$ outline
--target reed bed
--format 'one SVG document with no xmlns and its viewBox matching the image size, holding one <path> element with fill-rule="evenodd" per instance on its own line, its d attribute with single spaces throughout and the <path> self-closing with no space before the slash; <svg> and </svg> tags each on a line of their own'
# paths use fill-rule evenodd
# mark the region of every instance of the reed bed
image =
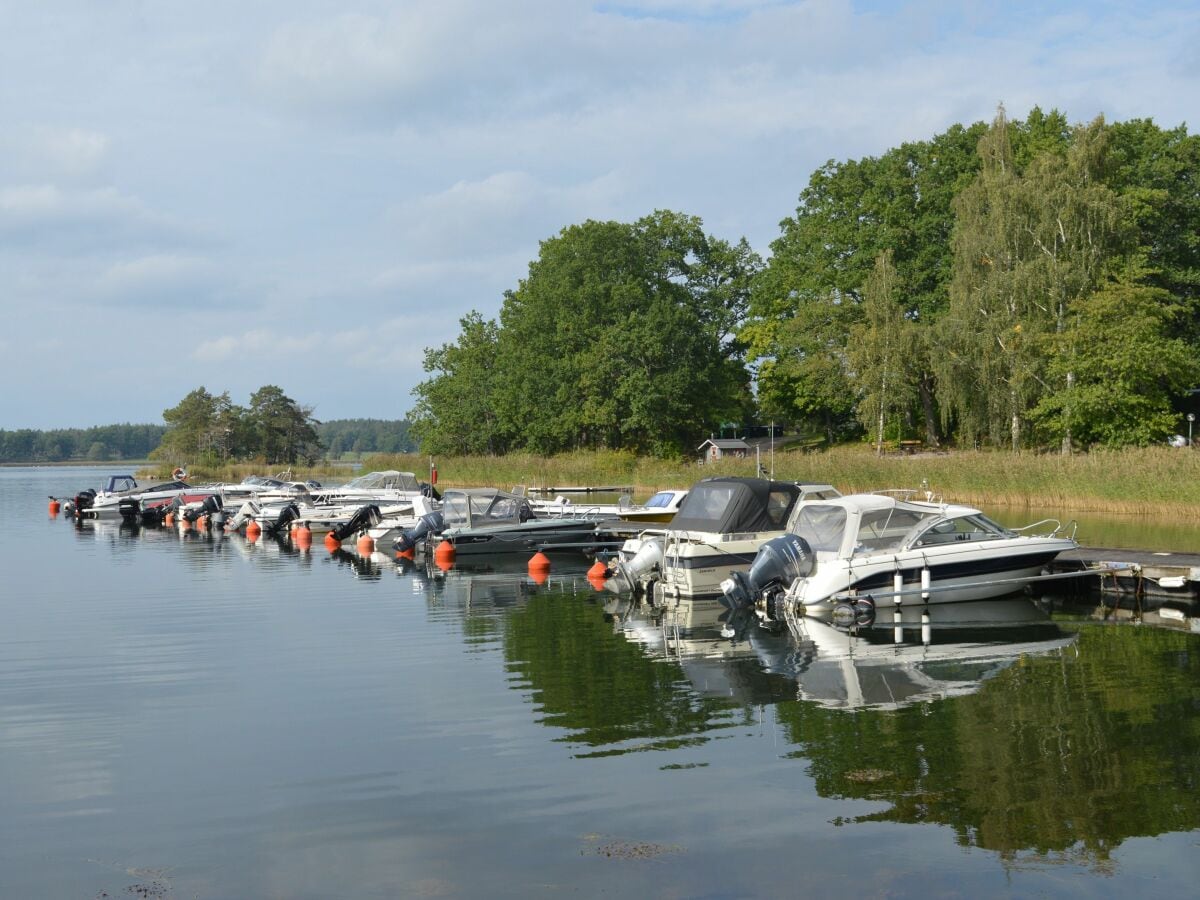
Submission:
<svg viewBox="0 0 1200 900">
<path fill-rule="evenodd" d="M 661 488 L 684 487 L 711 475 L 754 475 L 759 462 L 779 479 L 831 483 L 846 493 L 896 488 L 919 488 L 923 485 L 944 499 L 979 505 L 1019 508 L 1051 508 L 1065 511 L 1175 517 L 1200 521 L 1200 453 L 1174 448 L 1137 448 L 1072 455 L 970 451 L 877 456 L 871 448 L 845 446 L 814 452 L 763 450 L 760 456 L 704 463 L 651 459 L 618 452 L 582 452 L 550 457 L 522 454 L 499 457 L 456 457 L 437 460 L 441 487 L 477 485 L 547 487 L 598 486 L 629 488 L 639 500 Z M 367 468 L 398 468 L 428 474 L 429 458 L 422 456 L 379 456 L 366 459 Z"/>
<path fill-rule="evenodd" d="M 1134 515 L 1200 520 L 1200 453 L 1176 448 L 1136 448 L 1072 455 L 970 451 L 877 456 L 870 447 L 844 446 L 821 451 L 778 450 L 772 454 L 765 446 L 760 455 L 701 464 L 693 460 L 661 460 L 612 451 L 579 452 L 548 457 L 517 453 L 501 457 L 467 456 L 437 459 L 439 487 L 483 486 L 545 488 L 588 486 L 630 490 L 639 501 L 659 489 L 684 487 L 711 475 L 754 475 L 759 462 L 778 479 L 830 483 L 845 493 L 886 489 L 926 487 L 940 497 L 975 505 Z M 367 456 L 361 471 L 396 469 L 415 472 L 422 481 L 430 477 L 430 458 L 421 454 Z M 190 480 L 235 482 L 250 474 L 277 474 L 281 467 L 252 462 L 227 465 L 218 470 L 190 470 Z M 348 480 L 355 473 L 344 465 L 329 464 L 295 469 L 291 477 L 333 483 Z M 139 474 L 167 476 L 171 470 L 158 465 Z"/>
</svg>

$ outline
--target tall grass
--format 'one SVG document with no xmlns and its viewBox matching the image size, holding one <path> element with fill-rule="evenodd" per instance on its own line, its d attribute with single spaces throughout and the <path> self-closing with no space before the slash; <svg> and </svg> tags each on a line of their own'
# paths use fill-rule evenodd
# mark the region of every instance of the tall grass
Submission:
<svg viewBox="0 0 1200 900">
<path fill-rule="evenodd" d="M 1165 447 L 1092 452 L 1086 455 L 1024 454 L 984 451 L 877 456 L 869 447 L 847 446 L 809 452 L 794 450 L 770 452 L 764 447 L 761 456 L 704 463 L 643 458 L 614 451 L 580 452 L 549 457 L 517 453 L 501 457 L 468 456 L 437 459 L 440 487 L 482 486 L 545 488 L 586 486 L 628 489 L 640 500 L 659 489 L 687 487 L 699 479 L 715 475 L 754 475 L 759 461 L 779 479 L 831 483 L 845 493 L 893 488 L 919 488 L 923 484 L 945 499 L 986 506 L 1051 508 L 1067 511 L 1163 516 L 1200 521 L 1200 452 Z M 421 480 L 429 479 L 429 456 L 415 455 L 372 455 L 363 461 L 363 470 L 396 469 L 415 472 Z M 211 471 L 191 470 L 191 481 L 239 481 L 248 474 L 275 474 L 279 468 L 260 463 L 242 463 Z M 294 469 L 296 479 L 312 478 L 327 483 L 347 480 L 353 473 L 344 466 L 327 465 Z M 169 471 L 145 470 L 140 474 L 168 476 Z"/>
<path fill-rule="evenodd" d="M 1200 519 L 1200 453 L 1174 448 L 1136 448 L 1072 455 L 971 451 L 877 456 L 870 448 L 847 446 L 813 452 L 763 450 L 761 456 L 704 463 L 651 459 L 618 452 L 584 452 L 548 457 L 525 454 L 444 458 L 437 461 L 441 486 L 477 485 L 547 487 L 590 486 L 630 488 L 639 499 L 661 488 L 688 486 L 701 478 L 716 475 L 754 475 L 759 461 L 779 479 L 831 483 L 845 493 L 893 488 L 919 488 L 923 483 L 943 498 L 976 505 L 1044 508 Z M 364 461 L 366 468 L 401 468 L 427 478 L 430 459 L 424 456 L 375 456 Z"/>
</svg>

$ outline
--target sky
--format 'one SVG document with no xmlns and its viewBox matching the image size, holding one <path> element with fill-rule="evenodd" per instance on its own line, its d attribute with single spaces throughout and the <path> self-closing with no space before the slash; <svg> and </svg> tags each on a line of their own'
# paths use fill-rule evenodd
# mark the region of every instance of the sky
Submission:
<svg viewBox="0 0 1200 900">
<path fill-rule="evenodd" d="M 879 155 L 905 141 L 929 139 L 954 124 L 991 120 L 999 103 L 1017 120 L 1035 106 L 1059 109 L 1072 122 L 1148 118 L 1165 128 L 1200 123 L 1200 4 L 1183 0 L 1075 3 L 794 0 L 378 0 L 105 0 L 0 1 L 0 430 L 154 422 L 198 386 L 244 405 L 258 387 L 274 384 L 320 419 L 405 417 L 427 348 L 456 340 L 461 317 L 473 310 L 493 319 L 547 239 L 586 219 L 632 221 L 661 208 L 699 217 L 707 233 L 731 242 L 745 237 L 765 258 L 814 170 L 826 162 Z"/>
</svg>

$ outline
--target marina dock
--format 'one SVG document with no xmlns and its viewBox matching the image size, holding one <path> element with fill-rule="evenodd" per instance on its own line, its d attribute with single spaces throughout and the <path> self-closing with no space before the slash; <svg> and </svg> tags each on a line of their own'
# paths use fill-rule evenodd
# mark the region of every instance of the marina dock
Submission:
<svg viewBox="0 0 1200 900">
<path fill-rule="evenodd" d="M 1200 554 L 1107 548 L 1081 548 L 1059 554 L 1050 568 L 1054 573 L 1097 569 L 1110 570 L 1098 577 L 1101 591 L 1159 599 L 1174 599 L 1192 602 L 1200 595 Z"/>
</svg>

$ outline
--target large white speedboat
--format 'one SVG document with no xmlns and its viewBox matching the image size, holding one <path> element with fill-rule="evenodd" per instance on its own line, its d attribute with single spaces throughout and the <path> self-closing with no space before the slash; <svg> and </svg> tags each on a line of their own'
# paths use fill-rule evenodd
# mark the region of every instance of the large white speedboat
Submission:
<svg viewBox="0 0 1200 900">
<path fill-rule="evenodd" d="M 693 486 L 670 522 L 658 528 L 649 529 L 624 542 L 610 571 L 607 587 L 617 592 L 628 591 L 654 598 L 714 596 L 721 595 L 721 583 L 736 569 L 749 567 L 762 543 L 785 533 L 792 510 L 802 499 L 840 496 L 832 485 L 788 482 L 739 477 L 715 477 L 704 479 Z"/>
<path fill-rule="evenodd" d="M 782 624 L 794 617 L 808 616 L 845 625 L 873 623 L 877 611 L 911 613 L 932 605 L 957 604 L 1012 595 L 1040 576 L 1057 554 L 1078 547 L 1071 533 L 1052 519 L 1014 531 L 997 524 L 974 507 L 937 502 L 919 502 L 884 494 L 858 494 L 800 504 L 785 535 L 764 543 L 748 572 L 736 573 L 722 587 L 723 597 L 732 608 L 752 605 L 764 621 Z"/>
</svg>

